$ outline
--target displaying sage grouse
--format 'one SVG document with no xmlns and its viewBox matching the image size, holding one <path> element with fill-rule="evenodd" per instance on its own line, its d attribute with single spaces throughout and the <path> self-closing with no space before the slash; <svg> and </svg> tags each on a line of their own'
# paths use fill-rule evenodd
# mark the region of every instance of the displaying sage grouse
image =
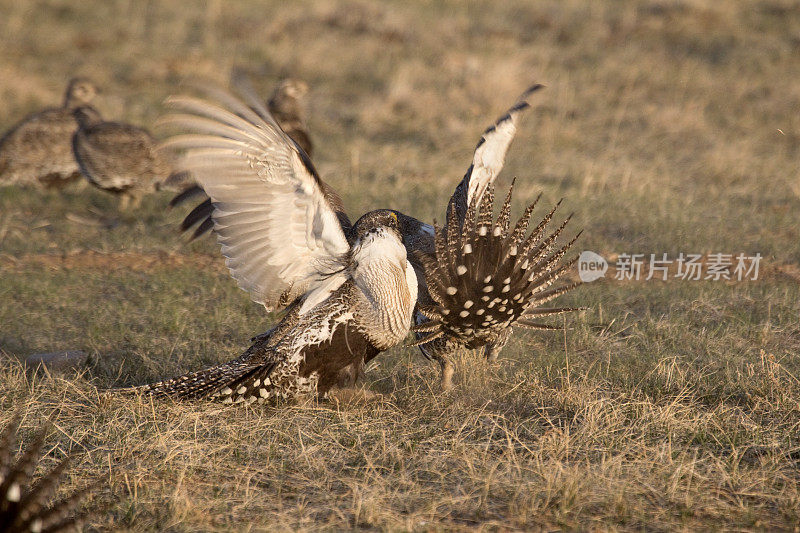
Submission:
<svg viewBox="0 0 800 533">
<path fill-rule="evenodd" d="M 90 80 L 83 78 L 75 78 L 70 81 L 61 107 L 46 109 L 27 117 L 10 129 L 0 140 L 0 185 L 7 184 L 29 185 L 36 184 L 52 187 L 61 187 L 82 177 L 72 151 L 72 137 L 77 127 L 72 111 L 80 106 L 87 106 L 98 92 L 95 86 Z"/>
<path fill-rule="evenodd" d="M 309 158 L 312 156 L 313 146 L 305 124 L 306 108 L 306 96 L 308 92 L 308 86 L 303 80 L 288 78 L 279 82 L 267 102 L 267 107 L 270 113 L 281 128 L 305 153 Z M 186 231 L 200 222 L 191 238 L 194 239 L 210 231 L 213 225 L 211 218 L 213 207 L 210 199 L 207 198 L 189 213 L 181 226 L 181 231 Z M 185 190 L 172 199 L 169 206 L 174 206 L 196 197 L 205 196 L 201 186 L 193 186 Z"/>
<path fill-rule="evenodd" d="M 528 236 L 527 231 L 535 204 L 530 205 L 509 234 L 512 185 L 496 223 L 492 220 L 494 198 L 492 185 L 502 169 L 507 151 L 516 133 L 518 120 L 522 112 L 530 108 L 529 98 L 543 86 L 536 84 L 527 89 L 510 109 L 484 132 L 476 147 L 471 165 L 449 200 L 445 228 L 435 230 L 423 223 L 417 239 L 406 239 L 416 244 L 409 252 L 420 280 L 419 305 L 415 314 L 417 344 L 425 357 L 437 361 L 442 369 L 442 388 L 451 388 L 453 369 L 450 355 L 460 348 L 483 349 L 487 360 L 495 360 L 511 336 L 513 325 L 528 329 L 561 329 L 534 321 L 541 317 L 579 310 L 571 307 L 561 308 L 537 307 L 576 287 L 577 283 L 548 288 L 577 261 L 577 257 L 562 263 L 564 256 L 577 237 L 559 249 L 555 249 L 556 242 L 569 220 L 564 221 L 551 235 L 545 232 L 557 208 L 550 211 Z"/>
<path fill-rule="evenodd" d="M 408 256 L 418 279 L 419 306 L 415 314 L 420 349 L 424 356 L 440 364 L 443 389 L 452 387 L 453 366 L 450 357 L 458 348 L 483 349 L 487 359 L 494 360 L 510 337 L 514 325 L 526 328 L 552 329 L 557 327 L 532 322 L 530 318 L 572 311 L 577 308 L 537 308 L 542 304 L 574 287 L 569 285 L 547 290 L 575 261 L 560 263 L 570 245 L 551 254 L 566 222 L 551 235 L 544 233 L 554 214 L 549 212 L 531 234 L 527 236 L 527 228 L 534 206 L 528 209 L 510 234 L 504 228 L 509 224 L 510 190 L 496 229 L 491 223 L 493 195 L 485 196 L 502 169 L 506 153 L 515 135 L 520 115 L 530 107 L 529 98 L 543 86 L 533 84 L 506 113 L 484 132 L 476 147 L 471 165 L 448 202 L 446 227 L 438 231 L 432 226 L 396 211 Z M 195 236 L 215 224 L 200 204 L 183 222 L 184 229 L 202 220 Z M 342 372 L 341 384 L 346 385 L 362 373 L 365 360 Z M 318 183 L 331 205 L 341 206 L 341 200 L 329 185 L 318 179 Z M 209 201 L 207 209 L 214 210 Z"/>
<path fill-rule="evenodd" d="M 73 113 L 79 126 L 72 139 L 74 156 L 82 172 L 91 184 L 103 190 L 120 196 L 120 210 L 138 206 L 143 195 L 158 189 L 165 180 L 176 180 L 172 173 L 172 164 L 169 158 L 157 149 L 157 142 L 145 129 L 125 123 L 105 121 L 89 107 L 79 107 Z"/>
<path fill-rule="evenodd" d="M 59 479 L 69 464 L 69 457 L 65 458 L 54 468 L 33 484 L 32 477 L 39 459 L 46 432 L 41 430 L 18 460 L 14 461 L 15 438 L 19 427 L 20 417 L 16 416 L 3 431 L 0 437 L 0 531 L 9 533 L 38 532 L 57 532 L 74 530 L 75 526 L 86 513 L 75 511 L 87 493 L 88 487 L 56 501 L 52 501 L 53 494 L 57 488 Z"/>
<path fill-rule="evenodd" d="M 408 261 L 398 215 L 388 210 L 370 211 L 352 225 L 338 202 L 323 186 L 310 160 L 280 127 L 250 89 L 242 91 L 246 104 L 223 90 L 211 87 L 204 89 L 211 101 L 190 97 L 170 98 L 169 103 L 182 112 L 166 117 L 162 122 L 186 132 L 165 142 L 166 147 L 183 151 L 181 168 L 191 172 L 212 200 L 214 229 L 232 276 L 251 298 L 269 310 L 289 306 L 277 326 L 253 339 L 253 345 L 236 360 L 183 376 L 133 389 L 148 393 L 186 398 L 217 397 L 229 403 L 283 400 L 325 392 L 335 384 L 340 370 L 400 343 L 408 334 L 417 297 L 417 282 L 414 270 Z"/>
<path fill-rule="evenodd" d="M 513 184 L 510 189 L 497 220 L 493 221 L 494 193 L 491 184 L 480 198 L 474 197 L 463 221 L 459 221 L 456 206 L 451 203 L 446 228 L 436 228 L 435 250 L 433 254 L 421 252 L 416 255 L 424 273 L 425 289 L 420 289 L 419 303 L 415 315 L 418 345 L 425 356 L 440 363 L 442 371 L 442 386 L 450 388 L 453 369 L 449 356 L 460 347 L 469 349 L 484 348 L 487 358 L 493 360 L 509 339 L 513 326 L 537 330 L 557 330 L 561 327 L 539 322 L 540 318 L 580 310 L 575 307 L 540 307 L 579 285 L 575 282 L 551 287 L 578 259 L 561 261 L 580 234 L 558 248 L 555 243 L 569 221 L 569 217 L 548 235 L 547 228 L 555 212 L 555 206 L 528 235 L 529 224 L 536 202 L 530 205 L 511 231 L 510 212 Z"/>
</svg>

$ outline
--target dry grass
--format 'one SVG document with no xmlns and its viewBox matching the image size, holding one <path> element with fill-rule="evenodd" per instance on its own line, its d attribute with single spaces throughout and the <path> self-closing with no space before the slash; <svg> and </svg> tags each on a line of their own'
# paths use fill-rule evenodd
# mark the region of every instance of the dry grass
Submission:
<svg viewBox="0 0 800 533">
<path fill-rule="evenodd" d="M 794 2 L 729 3 L 694 0 L 506 2 L 492 5 L 414 2 L 177 2 L 0 0 L 0 129 L 39 107 L 58 101 L 65 81 L 73 74 L 88 74 L 106 89 L 96 104 L 105 115 L 150 126 L 185 76 L 198 74 L 225 80 L 233 65 L 246 68 L 266 95 L 278 76 L 298 75 L 311 85 L 310 120 L 320 171 L 342 194 L 351 214 L 389 205 L 425 219 L 441 218 L 447 196 L 464 171 L 479 133 L 533 80 L 547 84 L 511 150 L 501 184 L 518 174 L 518 207 L 541 190 L 548 204 L 563 196 L 585 232 L 580 246 L 603 253 L 762 253 L 765 277 L 750 283 L 673 282 L 592 283 L 565 299 L 591 309 L 570 320 L 567 335 L 516 335 L 494 368 L 462 353 L 455 391 L 440 393 L 434 368 L 409 349 L 397 348 L 379 358 L 367 385 L 384 396 L 373 403 L 327 403 L 271 409 L 224 409 L 212 404 L 176 404 L 102 396 L 97 388 L 148 381 L 229 358 L 272 322 L 228 279 L 212 241 L 184 244 L 174 234 L 182 212 L 163 212 L 168 195 L 150 196 L 136 214 L 118 216 L 114 199 L 95 191 L 44 192 L 0 187 L 0 426 L 22 408 L 25 438 L 47 417 L 53 421 L 50 464 L 69 450 L 87 450 L 65 481 L 64 491 L 101 477 L 91 505 L 104 509 L 88 526 L 100 530 L 302 530 L 717 529 L 796 530 L 800 525 L 800 224 L 800 11 Z M 81 375 L 52 376 L 24 369 L 18 361 L 29 353 L 81 348 L 93 359 Z"/>
</svg>

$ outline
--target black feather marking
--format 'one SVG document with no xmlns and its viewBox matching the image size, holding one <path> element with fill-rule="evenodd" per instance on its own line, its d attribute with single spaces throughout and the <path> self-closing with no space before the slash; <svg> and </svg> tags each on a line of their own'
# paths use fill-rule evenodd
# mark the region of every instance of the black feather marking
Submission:
<svg viewBox="0 0 800 533">
<path fill-rule="evenodd" d="M 520 319 L 523 319 L 530 316 L 542 317 L 557 315 L 567 313 L 587 310 L 587 307 L 561 307 L 559 308 L 536 308 L 524 311 Z"/>
<path fill-rule="evenodd" d="M 500 214 L 497 221 L 496 226 L 501 232 L 501 236 L 505 238 L 507 237 L 510 224 L 510 218 L 511 200 L 516 178 L 513 178 L 512 182 L 504 202 L 502 206 Z"/>
<path fill-rule="evenodd" d="M 494 201 L 494 187 L 491 183 L 486 189 L 481 198 L 479 210 L 479 214 L 477 223 L 478 227 L 485 226 L 489 232 L 492 228 L 492 224 Z"/>
<path fill-rule="evenodd" d="M 461 227 L 458 223 L 456 209 L 452 204 L 448 211 L 447 216 L 446 246 L 447 254 L 450 260 L 450 265 L 454 262 L 456 255 L 456 250 L 458 246 L 459 238 Z"/>
<path fill-rule="evenodd" d="M 517 251 L 523 240 L 528 228 L 532 214 L 542 194 L 540 193 L 534 201 L 534 202 L 529 205 L 515 225 L 514 229 L 509 237 L 504 241 L 503 246 L 506 251 L 504 260 L 509 258 L 512 254 L 512 249 L 516 249 Z"/>
<path fill-rule="evenodd" d="M 427 344 L 436 339 L 440 338 L 444 335 L 444 331 L 440 330 L 432 334 L 425 336 L 421 338 L 414 342 L 410 343 L 405 346 L 409 347 L 414 347 L 423 345 Z"/>
<path fill-rule="evenodd" d="M 537 277 L 536 275 L 526 288 L 526 291 L 533 294 L 540 292 L 558 279 L 576 263 L 578 257 L 576 257 L 571 260 L 550 271 L 545 271 Z"/>
<path fill-rule="evenodd" d="M 173 197 L 169 203 L 170 208 L 174 207 L 187 201 L 198 196 L 206 194 L 202 187 L 198 185 L 194 185 L 186 189 L 180 193 Z"/>
<path fill-rule="evenodd" d="M 538 305 L 546 303 L 567 292 L 575 288 L 581 284 L 581 282 L 574 282 L 566 285 L 549 289 L 537 294 L 536 303 Z"/>
<path fill-rule="evenodd" d="M 521 246 L 519 253 L 523 256 L 527 256 L 531 251 L 539 242 L 544 234 L 546 229 L 552 218 L 555 212 L 560 205 L 562 200 L 560 200 L 540 222 Z"/>
<path fill-rule="evenodd" d="M 209 217 L 204 220 L 196 229 L 192 235 L 190 241 L 198 238 L 213 229 L 214 225 L 213 219 Z"/>
<path fill-rule="evenodd" d="M 563 258 L 574 243 L 574 240 L 561 247 L 560 249 L 548 256 L 543 256 L 548 252 L 546 251 L 542 254 L 536 255 L 536 257 L 544 257 L 528 269 L 533 272 L 526 277 L 524 272 L 518 272 L 523 279 L 527 279 L 530 287 L 553 272 L 553 267 Z M 557 271 L 562 271 L 571 267 L 577 259 L 577 257 L 561 265 Z"/>
<path fill-rule="evenodd" d="M 415 333 L 431 333 L 437 331 L 441 327 L 441 323 L 438 321 L 429 321 L 412 327 L 411 331 Z"/>
<path fill-rule="evenodd" d="M 441 317 L 440 309 L 435 306 L 430 306 L 422 304 L 417 304 L 416 309 L 417 311 L 429 319 L 436 319 Z"/>
<path fill-rule="evenodd" d="M 186 231 L 202 220 L 210 218 L 214 210 L 213 204 L 210 198 L 209 198 L 196 206 L 184 219 L 180 227 L 182 231 Z"/>
<path fill-rule="evenodd" d="M 514 324 L 515 327 L 519 327 L 523 329 L 536 330 L 546 330 L 555 331 L 562 330 L 564 326 L 557 326 L 540 323 L 536 323 L 530 322 L 523 320 L 517 320 Z"/>
</svg>

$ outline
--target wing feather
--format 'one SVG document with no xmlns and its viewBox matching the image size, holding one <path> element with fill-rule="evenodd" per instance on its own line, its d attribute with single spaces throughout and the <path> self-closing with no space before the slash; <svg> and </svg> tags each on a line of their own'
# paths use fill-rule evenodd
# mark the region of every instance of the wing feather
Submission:
<svg viewBox="0 0 800 533">
<path fill-rule="evenodd" d="M 491 126 L 485 130 L 475 149 L 472 163 L 463 179 L 456 188 L 450 203 L 455 204 L 457 219 L 462 223 L 470 205 L 475 197 L 479 201 L 488 186 L 492 184 L 503 168 L 506 153 L 516 133 L 518 120 L 523 111 L 530 107 L 529 101 L 532 94 L 544 87 L 538 83 L 528 88 L 508 111 Z"/>
<path fill-rule="evenodd" d="M 245 88 L 241 91 L 246 103 L 221 88 L 206 86 L 201 88 L 207 99 L 190 96 L 171 97 L 167 102 L 178 111 L 159 122 L 180 132 L 163 143 L 164 148 L 180 152 L 180 166 L 191 173 L 210 197 L 214 207 L 212 218 L 226 264 L 241 288 L 249 292 L 253 300 L 272 310 L 312 290 L 326 278 L 325 289 L 330 291 L 331 281 L 325 277 L 349 249 L 344 229 L 326 196 L 319 178 L 310 162 L 302 157 L 295 145 L 277 125 L 266 109 Z"/>
</svg>

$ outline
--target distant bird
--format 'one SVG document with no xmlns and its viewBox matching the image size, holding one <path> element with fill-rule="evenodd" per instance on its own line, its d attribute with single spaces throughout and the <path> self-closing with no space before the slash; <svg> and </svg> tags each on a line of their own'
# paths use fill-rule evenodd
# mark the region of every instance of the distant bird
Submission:
<svg viewBox="0 0 800 533">
<path fill-rule="evenodd" d="M 296 143 L 309 158 L 312 156 L 313 146 L 307 130 L 305 119 L 306 113 L 306 96 L 308 92 L 308 84 L 300 79 L 288 78 L 280 81 L 275 88 L 267 103 L 268 110 L 282 130 Z M 211 218 L 213 207 L 210 199 L 206 198 L 187 215 L 181 227 L 182 231 L 186 231 L 196 224 L 200 222 L 191 239 L 198 238 L 212 229 L 213 225 Z M 205 196 L 202 187 L 195 185 L 185 190 L 172 199 L 170 206 L 178 205 L 190 199 Z"/>
<path fill-rule="evenodd" d="M 353 224 L 323 185 L 310 160 L 280 127 L 251 90 L 242 90 L 247 104 L 221 89 L 209 87 L 206 91 L 211 101 L 190 97 L 171 98 L 171 102 L 180 112 L 162 121 L 188 132 L 166 141 L 165 146 L 183 151 L 182 168 L 192 173 L 213 201 L 216 233 L 232 275 L 251 298 L 269 310 L 287 307 L 286 314 L 274 328 L 254 338 L 252 345 L 239 359 L 161 382 L 132 389 L 146 393 L 184 398 L 216 397 L 227 403 L 273 401 L 325 393 L 337 382 L 340 369 L 399 344 L 408 334 L 417 297 L 417 279 L 407 258 L 398 215 L 388 210 L 370 211 Z"/>
<path fill-rule="evenodd" d="M 33 484 L 32 479 L 46 435 L 46 431 L 40 431 L 19 459 L 14 462 L 15 437 L 19 429 L 20 417 L 16 416 L 3 431 L 0 437 L 0 531 L 11 533 L 36 532 L 57 532 L 74 530 L 76 525 L 87 512 L 76 512 L 77 507 L 88 492 L 88 487 L 54 502 L 51 499 L 58 486 L 58 480 L 70 463 L 69 456 Z"/>
<path fill-rule="evenodd" d="M 533 322 L 533 318 L 575 311 L 581 308 L 543 308 L 539 306 L 575 287 L 573 283 L 548 289 L 576 260 L 561 262 L 574 239 L 564 247 L 554 250 L 555 243 L 565 226 L 566 221 L 552 234 L 544 233 L 556 210 L 549 212 L 529 236 L 527 230 L 534 206 L 529 207 L 512 232 L 508 232 L 511 189 L 502 209 L 503 214 L 496 225 L 492 222 L 493 184 L 502 169 L 506 153 L 514 137 L 521 113 L 530 108 L 529 99 L 542 85 L 531 86 L 506 113 L 484 132 L 476 147 L 471 165 L 449 200 L 445 227 L 438 229 L 395 210 L 404 243 L 418 282 L 418 306 L 414 315 L 419 346 L 423 356 L 440 364 L 442 388 L 452 387 L 453 366 L 451 357 L 458 348 L 483 349 L 487 360 L 495 360 L 511 336 L 514 326 L 527 329 L 560 329 L 554 326 Z M 199 222 L 195 236 L 214 226 L 211 216 L 214 206 L 208 201 L 207 206 L 200 205 L 187 216 L 181 228 L 186 229 Z M 371 358 L 367 358 L 343 370 L 340 385 L 350 384 L 363 373 L 363 366 Z M 319 178 L 318 184 L 330 201 L 342 206 L 340 197 Z"/>
<path fill-rule="evenodd" d="M 140 204 L 142 196 L 159 189 L 164 181 L 177 179 L 173 174 L 172 160 L 157 149 L 157 143 L 147 130 L 127 123 L 104 121 L 92 108 L 81 106 L 74 110 L 74 116 L 79 126 L 72 139 L 74 156 L 82 172 L 91 184 L 103 190 L 120 196 L 120 210 L 126 210 L 129 206 L 136 207 Z"/>
<path fill-rule="evenodd" d="M 86 78 L 75 78 L 70 81 L 65 94 L 63 106 L 56 108 L 49 108 L 27 117 L 10 129 L 0 140 L 0 184 L 18 184 L 23 185 L 38 184 L 47 187 L 61 187 L 82 177 L 72 151 L 72 136 L 78 127 L 72 113 L 77 107 L 86 106 L 93 114 L 98 113 L 88 106 L 98 92 L 94 84 Z"/>
<path fill-rule="evenodd" d="M 305 120 L 306 110 L 306 96 L 309 89 L 307 83 L 299 79 L 287 78 L 278 83 L 267 103 L 267 108 L 279 125 L 288 136 L 301 147 L 308 157 L 312 156 L 313 146 L 308 133 Z"/>
</svg>

